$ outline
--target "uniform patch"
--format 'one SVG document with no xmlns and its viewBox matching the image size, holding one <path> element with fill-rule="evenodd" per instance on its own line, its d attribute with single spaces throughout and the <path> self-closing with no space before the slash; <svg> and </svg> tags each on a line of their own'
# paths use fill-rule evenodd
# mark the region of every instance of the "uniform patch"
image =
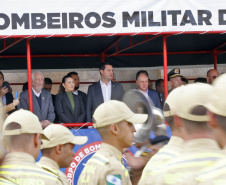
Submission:
<svg viewBox="0 0 226 185">
<path fill-rule="evenodd" d="M 106 177 L 107 185 L 122 185 L 121 176 L 122 175 L 107 175 Z"/>
<path fill-rule="evenodd" d="M 146 147 L 141 155 L 142 156 L 147 156 L 148 154 L 149 153 L 153 151 L 152 147 L 151 149 L 150 147 L 152 146 L 147 146 L 149 147 Z"/>
</svg>

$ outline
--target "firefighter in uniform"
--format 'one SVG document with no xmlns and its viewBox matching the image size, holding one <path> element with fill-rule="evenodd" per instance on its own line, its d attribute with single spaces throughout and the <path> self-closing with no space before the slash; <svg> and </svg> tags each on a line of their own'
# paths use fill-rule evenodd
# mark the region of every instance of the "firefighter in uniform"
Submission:
<svg viewBox="0 0 226 185">
<path fill-rule="evenodd" d="M 213 86 L 212 91 L 208 92 L 209 96 L 208 99 L 208 103 L 206 106 L 209 112 L 210 117 L 210 121 L 209 124 L 215 135 L 218 142 L 218 143 L 223 150 L 224 155 L 226 154 L 225 149 L 226 151 L 226 126 L 225 128 L 226 120 L 226 100 L 225 96 L 226 88 L 226 74 L 222 74 L 213 82 Z M 226 184 L 226 178 L 225 174 L 226 170 L 226 158 L 223 159 L 218 161 L 211 166 L 209 166 L 205 168 L 196 174 L 197 175 L 193 178 L 188 179 L 187 184 L 202 185 L 222 185 Z"/>
<path fill-rule="evenodd" d="M 66 176 L 61 170 L 60 172 L 60 168 L 65 168 L 69 167 L 73 159 L 74 153 L 73 149 L 75 144 L 76 145 L 81 145 L 87 142 L 88 139 L 87 136 L 75 136 L 69 129 L 62 125 L 56 125 L 52 124 L 45 128 L 43 132 L 49 139 L 50 140 L 42 140 L 42 147 L 41 145 L 42 151 L 42 156 L 39 162 L 37 163 L 36 164 L 46 170 L 58 175 L 59 176 L 62 183 L 62 184 L 66 185 L 70 185 L 69 181 L 68 181 Z"/>
<path fill-rule="evenodd" d="M 143 170 L 145 166 L 150 159 L 152 157 L 158 152 L 160 148 L 161 148 L 168 143 L 169 139 L 168 137 L 163 135 L 158 135 L 160 136 L 157 136 L 153 139 L 149 139 L 145 142 L 143 143 L 137 143 L 135 144 L 138 150 L 132 156 L 132 154 L 128 149 L 124 149 L 124 151 L 123 153 L 126 158 L 128 165 L 127 169 L 128 169 L 130 174 L 131 182 L 133 185 L 137 185 L 141 177 L 142 173 Z M 151 144 L 150 142 L 151 140 Z"/>
<path fill-rule="evenodd" d="M 133 124 L 143 123 L 147 120 L 148 114 L 135 114 L 129 109 L 127 105 L 122 102 L 115 100 L 111 100 L 105 102 L 98 107 L 95 111 L 93 117 L 93 121 L 95 129 L 96 128 L 102 139 L 101 148 L 90 158 L 82 172 L 80 176 L 78 181 L 78 185 L 106 185 L 110 184 L 113 185 L 115 184 L 130 185 L 131 183 L 127 169 L 124 166 L 122 162 L 122 156 L 123 148 L 126 148 L 132 146 L 133 140 L 133 132 L 136 131 Z"/>
<path fill-rule="evenodd" d="M 8 116 L 3 125 L 2 133 L 3 135 L 3 143 L 7 152 L 7 153 L 0 167 L 0 180 L 1 184 L 9 184 L 26 185 L 30 184 L 39 185 L 56 185 L 60 184 L 59 177 L 42 169 L 35 164 L 35 159 L 37 158 L 40 151 L 41 141 L 41 137 L 44 139 L 48 139 L 44 134 L 40 123 L 38 117 L 29 111 L 20 109 L 22 110 L 15 111 L 15 112 Z"/>
<path fill-rule="evenodd" d="M 3 109 L 3 106 L 0 102 L 0 138 L 2 138 L 2 134 L 1 130 L 3 125 L 4 119 L 4 113 L 5 113 Z M 5 152 L 1 139 L 0 142 L 0 166 L 1 164 L 5 154 Z M 1 185 L 10 184 L 10 183 L 13 184 L 15 184 L 9 181 L 6 181 L 6 180 L 0 177 L 0 183 Z"/>
<path fill-rule="evenodd" d="M 148 171 L 153 170 L 157 168 L 159 168 L 167 163 L 171 160 L 175 158 L 180 155 L 183 149 L 184 144 L 184 140 L 182 138 L 180 130 L 174 123 L 174 113 L 177 100 L 177 99 L 179 95 L 180 97 L 182 88 L 177 88 L 169 94 L 164 104 L 163 110 L 164 116 L 170 127 L 172 132 L 172 135 L 167 145 L 163 146 L 163 148 L 151 158 L 145 167 L 142 173 L 141 179 L 139 183 L 140 184 L 142 185 L 142 182 L 148 180 L 145 178 L 149 176 L 147 176 Z"/>
<path fill-rule="evenodd" d="M 219 146 L 215 140 L 213 133 L 209 127 L 207 121 L 209 121 L 209 116 L 207 116 L 207 110 L 205 107 L 206 103 L 208 100 L 207 92 L 210 92 L 212 88 L 209 84 L 195 84 L 190 84 L 177 88 L 184 88 L 180 93 L 184 96 L 179 96 L 177 100 L 177 105 L 175 108 L 174 122 L 181 130 L 182 136 L 185 141 L 184 148 L 180 156 L 172 160 L 165 165 L 157 169 L 151 170 L 148 172 L 148 176 L 142 184 L 144 185 L 149 184 L 161 185 L 165 184 L 169 185 L 170 184 L 185 184 L 186 181 L 194 176 L 196 172 L 202 170 L 204 167 L 213 165 L 217 161 L 225 157 L 222 152 Z"/>
</svg>

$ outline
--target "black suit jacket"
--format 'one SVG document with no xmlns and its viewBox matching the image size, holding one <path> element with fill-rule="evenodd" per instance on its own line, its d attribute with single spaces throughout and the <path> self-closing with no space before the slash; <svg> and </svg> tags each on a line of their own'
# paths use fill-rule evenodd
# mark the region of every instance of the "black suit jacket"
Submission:
<svg viewBox="0 0 226 185">
<path fill-rule="evenodd" d="M 56 95 L 52 94 L 51 93 L 52 99 L 52 101 L 53 103 L 55 116 L 54 123 L 59 123 L 59 118 L 56 112 L 55 105 L 55 99 Z"/>
<path fill-rule="evenodd" d="M 104 102 L 102 91 L 100 83 L 100 81 L 97 81 L 99 82 L 93 84 L 89 86 L 87 96 L 86 113 L 86 121 L 88 122 L 92 122 L 92 116 L 95 110 L 98 106 Z M 111 88 L 111 100 L 117 100 L 121 101 L 122 98 L 124 94 L 124 91 L 122 85 L 118 83 L 111 82 L 112 87 Z"/>
<path fill-rule="evenodd" d="M 161 105 L 161 109 L 163 110 L 163 106 L 165 101 L 165 94 L 164 92 L 161 96 L 159 92 L 158 92 L 159 97 Z"/>
<path fill-rule="evenodd" d="M 73 94 L 74 101 L 75 105 L 74 116 L 73 113 L 72 107 L 70 101 L 66 92 L 64 92 L 55 96 L 55 106 L 56 112 L 59 118 L 59 122 L 62 123 L 83 123 L 85 120 L 85 110 L 83 102 L 81 97 Z"/>
<path fill-rule="evenodd" d="M 86 93 L 82 92 L 83 91 L 78 90 L 78 95 L 81 96 L 84 104 L 86 110 L 86 108 L 87 97 Z"/>
<path fill-rule="evenodd" d="M 6 105 L 7 105 L 13 102 L 14 99 L 12 94 L 13 93 L 9 92 L 5 94 L 6 100 Z"/>
<path fill-rule="evenodd" d="M 11 92 L 9 92 L 5 94 L 6 100 L 6 105 L 13 103 L 14 98 L 13 97 L 13 96 Z M 17 108 L 16 109 L 9 112 L 7 113 L 10 114 L 16 110 Z"/>
</svg>

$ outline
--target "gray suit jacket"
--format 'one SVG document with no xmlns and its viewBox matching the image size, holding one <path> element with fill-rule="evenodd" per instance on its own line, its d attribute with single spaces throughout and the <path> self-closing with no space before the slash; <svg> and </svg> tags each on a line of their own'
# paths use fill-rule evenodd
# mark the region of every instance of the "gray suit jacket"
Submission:
<svg viewBox="0 0 226 185">
<path fill-rule="evenodd" d="M 51 122 L 51 123 L 53 122 L 55 117 L 54 108 L 52 100 L 52 96 L 51 95 L 48 91 L 44 90 L 42 90 L 41 95 L 41 102 L 42 106 L 41 110 L 40 107 L 34 93 L 33 92 L 32 90 L 33 107 L 33 113 L 38 117 L 40 121 L 47 120 Z M 26 110 L 29 110 L 28 95 L 28 89 L 20 94 L 20 108 L 22 108 Z"/>
<path fill-rule="evenodd" d="M 102 91 L 100 83 L 100 81 L 97 81 L 99 82 L 93 84 L 89 86 L 87 96 L 86 114 L 86 121 L 88 122 L 92 122 L 92 116 L 95 110 L 98 106 L 104 102 Z M 121 101 L 122 98 L 124 94 L 124 91 L 122 85 L 118 83 L 111 82 L 112 87 L 111 90 L 111 100 L 117 100 Z"/>
</svg>

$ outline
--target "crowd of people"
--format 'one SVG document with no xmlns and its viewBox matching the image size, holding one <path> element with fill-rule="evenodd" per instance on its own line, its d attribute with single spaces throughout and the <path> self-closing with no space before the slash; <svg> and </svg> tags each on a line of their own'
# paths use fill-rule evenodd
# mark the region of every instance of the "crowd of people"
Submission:
<svg viewBox="0 0 226 185">
<path fill-rule="evenodd" d="M 52 84 L 52 80 L 49 78 L 45 78 L 41 71 L 32 73 L 32 84 L 33 106 L 33 111 L 38 117 L 44 128 L 51 123 L 77 123 L 92 122 L 92 116 L 95 110 L 99 105 L 107 100 L 121 100 L 124 94 L 124 91 L 122 85 L 116 82 L 114 77 L 113 68 L 110 63 L 103 63 L 99 68 L 101 79 L 96 83 L 89 86 L 87 94 L 79 90 L 79 77 L 77 72 L 71 72 L 62 78 L 62 82 L 59 88 L 59 93 L 56 95 L 51 94 Z M 135 76 L 137 87 L 137 89 L 147 94 L 151 99 L 155 107 L 162 109 L 165 101 L 164 84 L 164 79 L 156 79 L 155 84 L 156 90 L 153 89 L 151 79 L 150 81 L 149 74 L 144 70 L 139 70 Z M 29 111 L 28 94 L 28 86 L 27 81 L 23 86 L 23 91 L 20 95 L 20 100 L 13 98 L 12 91 L 9 83 L 4 81 L 4 76 L 2 72 L 0 74 L 0 103 L 6 108 L 9 115 L 13 110 L 22 108 Z M 168 75 L 168 81 L 172 88 L 169 92 L 181 85 L 188 84 L 188 80 L 180 74 L 180 69 L 177 68 L 170 71 Z M 197 78 L 195 82 L 211 83 L 219 74 L 216 70 L 212 69 L 207 72 L 207 78 Z"/>
<path fill-rule="evenodd" d="M 224 173 L 226 169 L 225 148 L 226 129 L 225 125 L 226 117 L 225 111 L 226 103 L 224 96 L 226 88 L 226 74 L 219 74 L 216 70 L 212 69 L 207 72 L 206 82 L 202 77 L 198 79 L 192 84 L 188 84 L 188 80 L 180 74 L 180 68 L 173 69 L 168 74 L 168 81 L 172 88 L 166 100 L 165 99 L 163 78 L 156 80 L 156 90 L 151 89 L 151 85 L 148 73 L 144 70 L 137 71 L 136 78 L 137 90 L 142 91 L 144 95 L 152 100 L 154 106 L 162 110 L 165 118 L 171 130 L 172 134 L 171 138 L 160 135 L 151 140 L 147 140 L 143 143 L 135 143 L 137 150 L 133 156 L 128 148 L 132 146 L 134 141 L 135 124 L 144 124 L 150 115 L 143 113 L 133 113 L 126 104 L 121 101 L 124 94 L 122 85 L 113 81 L 113 66 L 109 63 L 103 63 L 100 67 L 101 80 L 89 86 L 87 95 L 79 89 L 79 77 L 77 72 L 71 72 L 63 77 L 58 95 L 51 95 L 51 79 L 45 78 L 41 72 L 32 72 L 32 85 L 33 113 L 29 111 L 28 90 L 23 91 L 20 95 L 20 99 L 13 100 L 12 93 L 9 92 L 9 87 L 4 85 L 4 75 L 0 73 L 0 106 L 2 138 L 6 154 L 0 153 L 0 158 L 4 156 L 0 169 L 0 184 L 17 184 L 21 185 L 30 184 L 69 184 L 65 175 L 59 169 L 69 167 L 74 155 L 73 149 L 75 145 L 84 145 L 88 140 L 87 136 L 76 136 L 66 127 L 56 123 L 72 123 L 93 122 L 93 126 L 102 138 L 101 148 L 89 159 L 79 177 L 76 177 L 79 185 L 130 184 L 136 185 L 155 184 L 226 184 L 226 179 Z M 122 154 L 126 157 L 129 168 L 124 166 L 122 160 Z M 42 155 L 40 162 L 35 162 L 41 149 Z M 5 116 L 6 111 L 10 116 Z"/>
</svg>

